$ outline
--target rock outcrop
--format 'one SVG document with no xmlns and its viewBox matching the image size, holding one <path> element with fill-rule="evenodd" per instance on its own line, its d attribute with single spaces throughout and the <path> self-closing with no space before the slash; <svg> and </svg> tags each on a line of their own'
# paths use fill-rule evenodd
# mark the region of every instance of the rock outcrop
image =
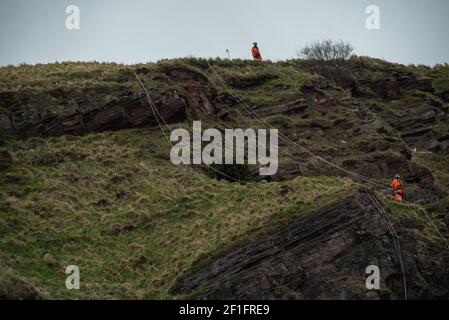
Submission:
<svg viewBox="0 0 449 320">
<path fill-rule="evenodd" d="M 28 283 L 23 279 L 17 276 L 11 269 L 2 267 L 0 265 L 0 300 L 39 300 L 44 299 L 42 295 L 32 284 Z"/>
<path fill-rule="evenodd" d="M 395 249 L 391 234 L 383 217 L 376 209 L 366 193 L 361 193 L 303 218 L 299 218 L 290 224 L 268 234 L 264 234 L 235 250 L 217 259 L 211 264 L 201 268 L 193 266 L 191 271 L 180 277 L 172 289 L 176 293 L 198 299 L 404 299 L 403 275 L 398 254 Z M 429 253 L 444 243 L 426 243 L 415 237 L 416 221 L 404 219 L 401 223 L 390 215 L 398 235 L 405 272 L 408 299 L 416 299 L 432 297 L 449 298 L 449 291 L 445 285 L 449 276 L 447 261 L 439 260 L 434 262 L 434 274 L 430 276 L 426 259 L 430 259 Z M 366 290 L 365 281 L 367 277 L 366 268 L 371 265 L 378 265 L 381 276 L 381 289 L 377 291 Z M 443 278 L 445 282 L 438 283 Z"/>
<path fill-rule="evenodd" d="M 44 136 L 67 134 L 83 134 L 91 132 L 99 132 L 107 130 L 116 130 L 157 124 L 143 92 L 129 92 L 124 89 L 104 92 L 99 91 L 94 94 L 86 92 L 75 99 L 70 92 L 59 92 L 58 99 L 65 102 L 61 105 L 43 105 L 37 100 L 28 99 L 20 103 L 17 102 L 17 92 L 3 92 L 0 101 L 6 106 L 8 111 L 0 114 L 0 131 L 17 135 L 21 137 Z M 186 118 L 186 102 L 177 92 L 173 91 L 155 92 L 152 97 L 158 109 L 168 122 L 181 121 Z M 48 95 L 56 95 L 53 91 Z"/>
<path fill-rule="evenodd" d="M 437 185 L 431 170 L 415 162 L 416 146 L 440 155 L 449 153 L 449 107 L 434 92 L 432 81 L 409 71 L 406 67 L 375 61 L 351 65 L 340 88 L 333 84 L 331 79 L 305 72 L 297 62 L 284 62 L 289 66 L 284 71 L 297 68 L 289 77 L 270 73 L 277 66 L 240 62 L 224 72 L 229 84 L 265 122 L 259 122 L 238 105 L 237 98 L 214 81 L 203 61 L 179 62 L 134 67 L 149 90 L 152 100 L 167 123 L 189 123 L 193 120 L 202 120 L 217 128 L 241 128 L 248 124 L 254 127 L 266 128 L 268 123 L 290 139 L 280 139 L 279 169 L 273 180 L 282 181 L 301 176 L 347 176 L 357 180 L 347 172 L 359 173 L 387 187 L 395 173 L 400 173 L 407 184 L 407 201 L 427 205 L 438 204 L 444 192 L 440 178 Z M 384 219 L 364 191 L 349 190 L 354 194 L 342 201 L 295 219 L 288 224 L 265 231 L 223 254 L 218 254 L 207 261 L 199 260 L 172 287 L 172 294 L 199 299 L 403 299 L 405 294 L 401 259 L 403 263 L 408 299 L 449 298 L 449 258 L 446 244 L 439 233 L 427 237 L 429 226 L 424 231 L 422 212 L 404 213 L 388 214 L 399 237 L 402 260 L 398 255 L 391 233 Z M 149 126 L 156 127 L 157 122 L 144 91 L 132 77 L 132 72 L 125 67 L 108 82 L 102 77 L 68 88 L 56 83 L 34 84 L 0 90 L 0 134 L 21 138 L 62 135 L 82 135 L 87 133 Z M 38 291 L 24 280 L 8 273 L 6 277 L 0 277 L 0 299 L 33 299 L 42 297 Z M 365 285 L 365 270 L 370 264 L 379 266 L 381 273 L 381 291 L 368 291 Z M 0 170 L 11 168 L 18 159 L 0 146 Z M 58 163 L 58 157 L 50 154 L 31 164 L 37 165 Z M 447 205 L 431 211 L 443 221 L 448 221 Z M 154 152 L 151 140 L 138 152 Z M 113 235 L 128 231 L 126 226 L 113 227 Z M 259 168 L 236 168 L 248 171 L 238 177 L 249 176 Z M 292 190 L 286 185 L 279 192 L 286 197 Z M 281 94 L 263 94 L 266 88 L 273 91 L 279 89 Z M 217 62 L 224 69 L 233 62 Z M 104 206 L 106 200 L 102 199 L 92 205 Z M 114 74 L 117 70 L 111 70 L 98 71 Z M 119 190 L 117 199 L 127 192 Z M 168 159 L 166 153 L 157 160 Z M 155 134 L 144 137 L 153 139 Z"/>
<path fill-rule="evenodd" d="M 94 87 L 86 89 L 77 96 L 68 90 L 57 89 L 43 92 L 36 96 L 31 93 L 26 94 L 14 91 L 0 92 L 0 117 L 0 133 L 14 134 L 20 137 L 49 136 L 68 134 L 83 134 L 87 133 L 158 125 L 149 105 L 144 90 L 140 88 L 133 90 L 119 84 L 113 88 Z M 182 122 L 188 119 L 223 118 L 227 115 L 228 111 L 219 101 L 216 89 L 204 75 L 189 68 L 176 67 L 164 70 L 159 77 L 153 80 L 168 84 L 167 89 L 150 89 L 151 98 L 164 119 L 168 123 Z M 141 68 L 136 71 L 144 76 L 148 72 L 145 68 Z M 48 97 L 53 98 L 52 102 L 48 103 Z"/>
<path fill-rule="evenodd" d="M 298 126 L 280 123 L 280 130 L 296 143 L 308 145 L 315 154 L 338 163 L 345 168 L 375 179 L 384 179 L 398 172 L 402 173 L 407 182 L 416 183 L 425 189 L 433 186 L 433 178 L 430 171 L 412 161 L 410 147 L 418 142 L 423 143 L 428 151 L 449 152 L 449 133 L 438 125 L 442 122 L 446 123 L 447 108 L 430 94 L 434 91 L 431 82 L 413 73 L 388 67 L 380 72 L 377 78 L 367 76 L 366 70 L 357 65 L 354 69 L 354 80 L 358 88 L 351 90 L 334 86 L 329 79 L 317 77 L 297 88 L 298 97 L 252 107 L 252 111 L 265 118 L 278 115 L 305 120 Z M 98 85 L 75 92 L 61 88 L 48 89 L 38 93 L 29 90 L 0 92 L 0 132 L 17 135 L 23 137 L 86 133 L 158 125 L 142 89 L 137 84 L 133 87 L 120 82 L 108 87 Z M 185 122 L 193 120 L 226 121 L 231 118 L 228 127 L 240 127 L 241 123 L 235 121 L 237 112 L 249 118 L 247 111 L 239 107 L 234 96 L 228 92 L 221 92 L 203 70 L 184 65 L 167 65 L 160 66 L 156 73 L 145 67 L 136 68 L 136 72 L 148 83 L 151 98 L 167 123 Z M 318 162 L 290 145 L 282 144 L 282 148 L 287 150 L 289 163 L 280 162 L 278 173 L 273 180 L 289 179 L 299 175 L 345 175 L 341 171 Z M 412 90 L 427 92 L 421 97 L 429 109 L 403 116 L 390 112 L 383 102 L 397 98 Z M 240 77 L 229 78 L 229 84 L 236 90 L 252 90 L 273 80 L 277 80 L 278 76 L 263 72 L 256 75 L 247 72 Z M 364 103 L 367 97 L 374 98 L 368 103 Z"/>
<path fill-rule="evenodd" d="M 385 99 L 398 97 L 405 90 L 420 90 L 430 92 L 434 91 L 430 79 L 423 79 L 411 72 L 397 71 L 392 71 L 391 73 L 387 74 L 383 77 L 375 79 L 369 78 L 364 78 L 358 79 L 357 84 L 356 82 L 357 88 L 352 92 L 362 93 L 360 94 L 375 97 L 380 97 Z"/>
</svg>

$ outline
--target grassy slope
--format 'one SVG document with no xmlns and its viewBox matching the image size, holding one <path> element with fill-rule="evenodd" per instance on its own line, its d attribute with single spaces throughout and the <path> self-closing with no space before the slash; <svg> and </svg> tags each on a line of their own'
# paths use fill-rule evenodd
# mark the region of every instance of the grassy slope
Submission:
<svg viewBox="0 0 449 320">
<path fill-rule="evenodd" d="M 205 261 L 268 228 L 308 213 L 328 203 L 341 199 L 354 192 L 354 185 L 348 180 L 330 177 L 302 178 L 282 183 L 249 183 L 245 186 L 212 180 L 201 174 L 192 172 L 186 168 L 174 167 L 167 161 L 168 147 L 156 130 L 141 130 L 94 134 L 81 137 L 64 137 L 12 142 L 6 147 L 14 155 L 14 166 L 0 173 L 0 263 L 12 268 L 22 277 L 35 284 L 50 298 L 172 298 L 168 290 L 174 279 L 198 260 Z M 53 101 L 47 90 L 94 90 L 101 87 L 137 87 L 129 67 L 112 64 L 63 63 L 36 67 L 0 68 L 0 91 L 18 90 L 32 101 L 38 95 L 44 104 L 62 103 Z M 262 85 L 237 92 L 252 104 L 269 104 L 301 96 L 298 87 L 312 79 L 311 75 L 299 70 L 294 61 L 275 64 L 217 60 L 210 61 L 227 80 L 248 83 L 275 73 L 279 78 L 264 81 Z M 149 70 L 148 77 L 159 74 L 161 68 L 180 63 L 202 71 L 214 81 L 205 59 L 182 59 L 173 61 L 133 66 Z M 423 228 L 424 234 L 434 238 L 433 225 L 423 218 L 421 208 L 387 201 L 387 206 L 400 215 L 411 217 Z M 71 264 L 80 265 L 82 291 L 66 291 L 64 267 Z M 437 172 L 437 181 L 447 189 L 447 181 L 442 178 L 447 168 L 447 158 L 416 159 Z M 393 103 L 415 107 L 415 96 Z M 279 194 L 279 190 L 287 183 L 293 190 L 286 198 Z M 272 122 L 293 121 L 281 115 L 266 119 Z M 374 69 L 383 67 L 382 63 L 374 61 Z M 285 130 L 302 120 L 295 119 Z M 150 85 L 158 86 L 163 84 L 150 80 Z"/>
<path fill-rule="evenodd" d="M 15 160 L 13 167 L 0 173 L 0 260 L 37 286 L 50 298 L 171 298 L 168 290 L 174 279 L 198 259 L 205 261 L 213 255 L 232 247 L 263 230 L 305 214 L 355 192 L 350 180 L 329 177 L 313 178 L 301 178 L 281 184 L 249 183 L 245 185 L 213 180 L 199 173 L 194 173 L 186 168 L 174 167 L 166 159 L 169 150 L 157 131 L 143 130 L 132 130 L 112 133 L 91 134 L 83 137 L 35 138 L 25 142 L 14 142 L 9 145 Z M 80 266 L 82 291 L 66 291 L 64 268 L 72 264 Z M 278 192 L 285 183 L 294 190 L 285 197 Z"/>
<path fill-rule="evenodd" d="M 101 92 L 118 90 L 120 93 L 124 90 L 138 91 L 140 88 L 134 76 L 133 71 L 143 70 L 140 77 L 147 83 L 150 90 L 162 90 L 174 87 L 174 83 L 167 84 L 165 80 L 160 77 L 163 72 L 177 66 L 190 68 L 196 71 L 202 72 L 217 85 L 220 93 L 226 91 L 208 66 L 209 62 L 229 84 L 242 83 L 246 85 L 244 90 L 235 90 L 238 94 L 251 104 L 260 105 L 271 104 L 303 96 L 298 88 L 315 78 L 300 68 L 297 62 L 291 61 L 274 63 L 268 62 L 262 64 L 257 62 L 244 60 L 198 59 L 184 59 L 164 60 L 157 63 L 138 64 L 129 66 L 114 63 L 80 62 L 67 62 L 32 66 L 32 65 L 9 66 L 0 68 L 0 92 L 14 93 L 19 104 L 23 105 L 32 104 L 46 106 L 52 106 L 55 112 L 63 112 L 61 107 L 67 103 L 66 99 L 59 99 L 62 93 L 71 97 L 76 97 L 88 95 L 93 97 Z M 2 107 L 6 109 L 7 105 L 3 106 L 0 99 L 0 112 Z"/>
<path fill-rule="evenodd" d="M 379 195 L 381 199 L 383 206 L 389 209 L 389 214 L 395 216 L 400 219 L 405 219 L 409 221 L 414 221 L 416 229 L 414 230 L 415 240 L 427 243 L 432 242 L 432 243 L 447 244 L 447 240 L 444 235 L 448 233 L 447 227 L 441 219 L 427 211 L 421 206 L 411 203 L 406 202 L 402 203 L 393 200 L 391 197 L 383 195 Z"/>
</svg>

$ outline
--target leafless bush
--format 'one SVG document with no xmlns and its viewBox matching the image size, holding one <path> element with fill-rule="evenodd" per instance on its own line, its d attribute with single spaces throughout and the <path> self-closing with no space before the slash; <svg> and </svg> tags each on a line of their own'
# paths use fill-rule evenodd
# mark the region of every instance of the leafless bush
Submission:
<svg viewBox="0 0 449 320">
<path fill-rule="evenodd" d="M 305 66 L 311 71 L 315 72 L 331 80 L 337 85 L 345 85 L 351 77 L 347 68 L 345 68 L 347 61 L 351 56 L 354 51 L 354 47 L 350 44 L 341 40 L 336 41 L 325 39 L 326 40 L 319 41 L 309 44 L 298 50 L 298 56 L 305 62 Z"/>
<path fill-rule="evenodd" d="M 307 45 L 298 51 L 298 55 L 302 58 L 309 61 L 332 62 L 339 62 L 347 60 L 350 57 L 354 50 L 354 48 L 352 45 L 341 40 L 335 41 L 327 39 L 326 40 L 318 41 Z"/>
</svg>

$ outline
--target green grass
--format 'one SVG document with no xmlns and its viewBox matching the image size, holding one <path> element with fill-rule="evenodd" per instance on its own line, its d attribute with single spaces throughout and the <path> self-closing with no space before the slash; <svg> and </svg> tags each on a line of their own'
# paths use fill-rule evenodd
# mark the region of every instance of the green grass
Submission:
<svg viewBox="0 0 449 320">
<path fill-rule="evenodd" d="M 447 225 L 443 222 L 440 214 L 449 208 L 449 198 L 447 194 L 449 191 L 449 173 L 447 169 L 449 165 L 449 158 L 445 155 L 439 154 L 415 153 L 413 156 L 413 161 L 430 169 L 435 179 L 435 183 L 436 189 L 446 193 L 446 196 L 437 203 L 432 203 L 424 207 L 410 203 L 399 203 L 388 197 L 383 196 L 384 202 L 389 209 L 390 213 L 399 218 L 412 220 L 418 227 L 416 236 L 422 237 L 427 241 L 443 241 L 447 244 L 447 238 L 448 230 Z"/>
<path fill-rule="evenodd" d="M 68 136 L 30 139 L 23 141 L 0 137 L 0 147 L 13 155 L 14 161 L 10 167 L 0 172 L 0 264 L 10 268 L 22 279 L 36 286 L 46 297 L 55 299 L 72 298 L 134 298 L 176 298 L 168 291 L 177 277 L 248 241 L 259 234 L 338 201 L 357 192 L 357 186 L 348 179 L 332 177 L 303 177 L 280 183 L 261 183 L 249 182 L 244 185 L 211 179 L 199 167 L 194 171 L 185 167 L 175 167 L 168 162 L 169 148 L 157 129 L 138 129 L 90 134 L 82 137 Z M 106 95 L 119 95 L 129 89 L 134 92 L 140 90 L 131 71 L 139 69 L 150 90 L 163 90 L 175 84 L 160 80 L 164 70 L 177 67 L 188 68 L 202 73 L 215 83 L 219 93 L 227 93 L 207 67 L 210 62 L 225 79 L 250 105 L 270 105 L 302 97 L 301 87 L 317 78 L 303 68 L 300 61 L 268 62 L 263 63 L 241 60 L 176 59 L 131 66 L 109 63 L 64 63 L 0 68 L 0 112 L 14 104 L 61 107 L 72 97 L 102 98 Z M 355 119 L 354 112 L 344 105 L 332 107 L 325 116 L 312 104 L 302 116 L 275 115 L 265 119 L 287 135 L 297 134 L 300 144 L 338 164 L 347 159 L 366 157 L 367 161 L 386 158 L 401 149 L 400 143 L 385 142 L 374 126 L 361 126 L 359 134 L 345 133 L 335 123 L 342 119 Z M 408 204 L 401 204 L 385 199 L 386 204 L 397 217 L 415 221 L 425 237 L 434 238 L 440 236 L 434 229 L 443 229 L 443 225 L 433 217 L 427 218 L 421 207 Z M 380 115 L 385 116 L 392 112 L 399 116 L 428 110 L 428 106 L 421 92 L 408 92 L 399 99 L 391 101 L 376 101 L 386 106 Z M 360 78 L 380 78 L 396 70 L 405 70 L 402 66 L 364 57 L 353 57 L 350 66 Z M 415 155 L 413 160 L 432 169 L 439 187 L 448 192 L 447 156 L 439 155 Z M 313 159 L 280 142 L 280 164 L 298 163 L 307 170 Z M 419 68 L 421 75 L 432 78 L 439 94 L 447 87 L 447 67 Z M 74 264 L 81 268 L 81 291 L 65 290 L 65 267 Z M 237 127 L 257 127 L 261 125 L 233 111 L 230 117 Z M 371 154 L 360 150 L 368 141 L 377 147 Z M 293 190 L 284 197 L 280 192 L 286 184 Z M 387 126 L 389 138 L 398 134 Z M 307 139 L 300 136 L 307 130 L 310 134 Z M 220 122 L 214 122 L 212 127 L 220 127 Z M 432 99 L 438 99 L 425 92 Z"/>
<path fill-rule="evenodd" d="M 121 64 L 111 63 L 83 62 L 65 62 L 61 63 L 30 65 L 21 65 L 17 67 L 11 66 L 0 68 L 0 90 L 4 91 L 9 90 L 13 91 L 18 90 L 32 89 L 37 90 L 49 90 L 56 88 L 74 89 L 87 88 L 101 85 L 106 86 L 114 86 L 120 83 L 124 83 L 133 82 L 134 80 L 131 70 L 141 67 L 143 65 L 137 65 L 130 67 Z M 150 69 L 155 66 L 152 63 L 145 66 Z"/>
<path fill-rule="evenodd" d="M 389 213 L 398 218 L 414 222 L 417 227 L 413 231 L 417 240 L 433 242 L 437 241 L 441 242 L 442 241 L 447 243 L 447 239 L 442 235 L 447 233 L 447 227 L 441 219 L 427 211 L 421 206 L 411 203 L 404 202 L 404 203 L 397 202 L 390 197 L 385 196 L 381 196 L 384 204 L 389 209 Z"/>
<path fill-rule="evenodd" d="M 426 153 L 419 154 L 413 154 L 413 161 L 418 163 L 431 169 L 438 187 L 447 192 L 449 192 L 449 159 L 447 155 L 435 153 L 428 154 Z"/>
<path fill-rule="evenodd" d="M 214 256 L 245 242 L 256 235 L 346 197 L 354 192 L 353 182 L 346 179 L 330 177 L 309 177 L 281 183 L 248 183 L 244 185 L 215 180 L 185 167 L 176 167 L 163 158 L 168 154 L 168 148 L 158 131 L 141 129 L 109 133 L 92 134 L 82 137 L 35 138 L 13 143 L 7 148 L 14 156 L 14 166 L 0 173 L 0 261 L 33 284 L 49 298 L 115 298 L 177 298 L 170 295 L 169 289 L 175 279 L 190 268 L 194 262 L 207 262 Z M 65 290 L 65 268 L 69 265 L 79 265 L 81 272 L 81 291 Z M 283 185 L 287 185 L 293 190 L 286 197 L 279 194 Z"/>
<path fill-rule="evenodd" d="M 439 64 L 432 67 L 420 65 L 416 66 L 413 65 L 408 67 L 411 71 L 416 72 L 424 76 L 432 79 L 432 83 L 437 95 L 441 95 L 445 94 L 447 96 L 449 92 L 449 66 L 446 62 L 445 64 Z"/>
<path fill-rule="evenodd" d="M 137 64 L 129 66 L 114 63 L 82 62 L 67 62 L 33 66 L 27 65 L 0 67 L 0 92 L 16 93 L 17 103 L 26 104 L 29 100 L 34 103 L 38 101 L 44 105 L 53 105 L 64 104 L 64 101 L 59 101 L 59 96 L 63 94 L 75 97 L 87 91 L 94 93 L 93 88 L 100 92 L 106 89 L 110 92 L 128 90 L 139 88 L 132 72 L 141 70 L 141 76 L 148 85 L 149 89 L 161 89 L 175 84 L 168 84 L 160 76 L 167 70 L 178 67 L 189 68 L 202 73 L 217 85 L 218 92 L 226 92 L 208 66 L 209 62 L 229 84 L 239 83 L 252 84 L 241 90 L 236 89 L 236 92 L 252 104 L 259 105 L 271 104 L 302 96 L 300 88 L 314 78 L 294 61 L 290 61 L 274 63 L 266 62 L 262 64 L 258 62 L 243 60 L 200 59 L 191 58 L 185 59 L 162 60 L 156 63 Z"/>
<path fill-rule="evenodd" d="M 293 61 L 280 63 L 249 63 L 245 65 L 239 65 L 231 67 L 212 64 L 220 75 L 233 88 L 235 93 L 246 100 L 249 104 L 258 106 L 269 105 L 300 98 L 304 95 L 299 89 L 311 81 L 314 77 L 303 69 Z M 207 73 L 211 80 L 215 82 L 219 88 L 225 92 L 224 88 L 209 69 Z M 247 84 L 243 88 L 239 88 L 240 83 Z"/>
</svg>

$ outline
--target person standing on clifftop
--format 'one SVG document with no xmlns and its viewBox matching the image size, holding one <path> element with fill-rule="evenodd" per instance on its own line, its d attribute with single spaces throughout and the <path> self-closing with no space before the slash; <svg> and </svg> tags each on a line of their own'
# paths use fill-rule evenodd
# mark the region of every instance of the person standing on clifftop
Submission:
<svg viewBox="0 0 449 320">
<path fill-rule="evenodd" d="M 253 55 L 254 60 L 263 62 L 263 59 L 261 55 L 260 51 L 258 47 L 257 42 L 254 42 L 253 45 L 251 52 L 252 52 L 252 57 Z"/>
</svg>

